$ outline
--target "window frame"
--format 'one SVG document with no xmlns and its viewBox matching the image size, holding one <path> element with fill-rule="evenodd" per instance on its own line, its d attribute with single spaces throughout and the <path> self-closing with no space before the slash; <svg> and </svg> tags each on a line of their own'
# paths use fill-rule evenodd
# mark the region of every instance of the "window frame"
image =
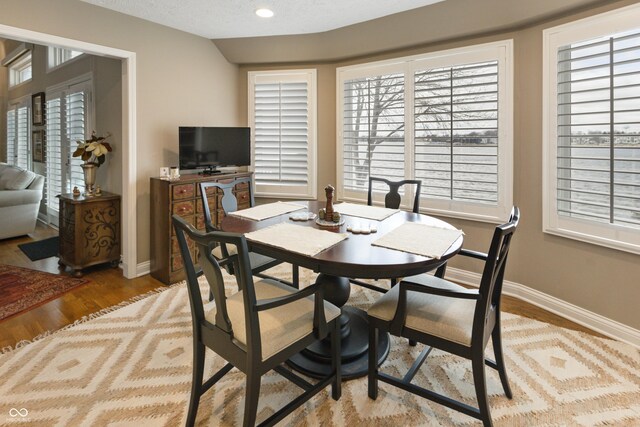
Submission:
<svg viewBox="0 0 640 427">
<path fill-rule="evenodd" d="M 33 60 L 31 51 L 27 51 L 17 59 L 12 62 L 8 67 L 8 87 L 12 89 L 31 81 L 33 77 Z M 27 68 L 31 69 L 31 74 L 29 78 L 22 80 L 21 75 Z"/>
<path fill-rule="evenodd" d="M 64 175 L 60 177 L 61 192 L 70 191 L 75 184 L 81 188 L 82 181 L 74 181 L 72 168 L 80 166 L 81 160 L 72 156 L 77 144 L 69 134 L 66 122 L 68 118 L 66 113 L 67 105 L 67 96 L 72 93 L 81 91 L 87 95 L 85 106 L 84 138 L 86 139 L 95 127 L 95 91 L 93 73 L 90 72 L 61 83 L 47 87 L 45 91 L 47 102 L 57 99 L 61 99 L 60 106 L 61 110 L 60 153 L 61 161 L 60 168 Z M 48 222 L 57 225 L 59 216 L 58 205 L 49 186 L 50 168 L 54 167 L 48 162 L 55 156 L 47 156 L 46 170 L 45 174 L 47 178 L 45 193 L 45 204 L 47 208 Z M 46 137 L 51 138 L 53 134 L 48 127 L 53 124 L 48 119 Z M 53 148 L 48 143 L 47 149 Z"/>
<path fill-rule="evenodd" d="M 292 69 L 290 70 L 249 71 L 247 79 L 248 83 L 248 122 L 251 129 L 251 162 L 250 171 L 255 172 L 255 84 L 260 80 L 273 83 L 280 82 L 297 82 L 306 81 L 308 90 L 307 94 L 308 144 L 307 150 L 308 156 L 307 161 L 308 169 L 306 189 L 297 186 L 288 188 L 284 185 L 261 185 L 254 179 L 255 197 L 287 198 L 294 199 L 314 200 L 317 196 L 317 69 Z"/>
<path fill-rule="evenodd" d="M 342 137 L 344 110 L 343 100 L 344 82 L 353 79 L 402 72 L 405 79 L 405 128 L 411 131 L 405 131 L 405 179 L 414 179 L 414 167 L 414 81 L 415 73 L 422 70 L 449 67 L 472 63 L 498 60 L 498 174 L 497 205 L 489 205 L 471 202 L 421 197 L 421 213 L 499 224 L 508 216 L 513 204 L 513 95 L 514 91 L 513 78 L 513 39 L 499 41 L 374 62 L 341 67 L 336 69 L 336 88 L 337 118 L 336 135 L 337 177 L 337 196 L 339 200 L 359 202 L 366 201 L 367 194 L 366 189 L 362 191 L 346 191 L 342 185 L 343 169 L 343 141 Z M 374 202 L 382 203 L 383 195 L 374 193 Z M 412 194 L 407 194 L 406 201 L 412 201 Z"/>
<path fill-rule="evenodd" d="M 557 51 L 559 47 L 621 32 L 636 28 L 640 30 L 640 5 L 633 5 L 543 30 L 543 91 L 542 95 L 543 111 L 543 213 L 542 229 L 545 233 L 632 253 L 640 254 L 640 228 L 636 229 L 631 227 L 558 215 L 557 196 L 557 107 Z"/>
<path fill-rule="evenodd" d="M 47 51 L 47 73 L 57 70 L 63 66 L 75 61 L 82 56 L 84 52 L 74 50 L 61 47 L 52 46 L 48 46 Z M 57 57 L 62 57 L 62 53 L 66 51 L 73 53 L 77 51 L 78 55 L 72 56 L 68 59 L 57 62 Z"/>
</svg>

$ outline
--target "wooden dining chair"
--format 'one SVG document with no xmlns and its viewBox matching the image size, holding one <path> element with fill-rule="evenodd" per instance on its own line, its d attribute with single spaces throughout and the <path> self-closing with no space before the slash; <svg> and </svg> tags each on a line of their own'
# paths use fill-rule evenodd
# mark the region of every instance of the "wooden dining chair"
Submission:
<svg viewBox="0 0 640 427">
<path fill-rule="evenodd" d="M 487 396 L 484 365 L 488 365 L 498 371 L 506 396 L 512 398 L 503 356 L 501 333 L 500 305 L 505 267 L 512 237 L 518 225 L 520 214 L 518 207 L 514 207 L 508 222 L 495 228 L 488 254 L 463 249 L 459 254 L 486 261 L 479 289 L 468 289 L 440 278 L 425 274 L 406 278 L 372 305 L 368 311 L 369 329 L 369 346 L 368 395 L 375 400 L 378 394 L 378 380 L 385 382 L 481 420 L 485 426 L 493 425 Z M 478 404 L 477 408 L 411 383 L 414 376 L 433 347 L 471 360 L 474 383 Z M 403 379 L 380 372 L 375 359 L 378 330 L 421 342 L 426 346 Z M 495 362 L 485 358 L 484 351 L 490 337 L 492 339 L 495 358 Z"/>
<path fill-rule="evenodd" d="M 373 188 L 376 181 L 384 184 L 388 187 L 388 191 L 385 197 L 385 207 L 392 209 L 399 209 L 401 204 L 401 197 L 399 191 L 400 187 L 406 186 L 415 186 L 412 212 L 418 214 L 420 207 L 420 200 L 422 180 L 411 180 L 391 181 L 383 178 L 375 177 L 369 177 L 369 181 L 367 203 L 369 206 L 373 206 Z M 353 278 L 349 282 L 381 293 L 388 292 L 387 288 L 375 285 Z M 437 277 L 444 277 L 446 269 L 446 262 L 435 267 Z M 395 286 L 397 282 L 397 278 L 390 278 L 391 287 Z"/>
<path fill-rule="evenodd" d="M 251 273 L 246 239 L 242 234 L 219 232 L 200 232 L 178 215 L 173 215 L 173 222 L 187 275 L 187 286 L 192 317 L 193 339 L 193 371 L 191 393 L 186 426 L 194 425 L 201 396 L 234 367 L 246 375 L 245 403 L 243 426 L 255 426 L 262 375 L 272 369 L 305 391 L 259 424 L 272 426 L 330 384 L 334 401 L 341 396 L 339 308 L 323 300 L 323 288 L 315 283 L 299 291 L 277 281 L 266 279 L 255 281 Z M 283 367 L 282 363 L 315 341 L 326 337 L 331 333 L 331 373 L 314 384 Z M 203 383 L 206 347 L 228 362 L 225 366 Z M 237 286 L 230 295 L 226 296 L 221 267 L 226 264 L 233 264 Z M 202 275 L 206 278 L 210 291 L 214 296 L 215 306 L 206 312 L 197 278 Z M 237 249 L 232 256 L 219 260 L 211 254 L 218 244 L 234 245 Z M 186 239 L 193 241 L 198 248 L 200 269 L 196 270 Z"/>
<path fill-rule="evenodd" d="M 250 208 L 255 205 L 253 193 L 252 178 L 250 177 L 237 178 L 228 183 L 214 182 L 202 182 L 199 184 L 205 222 L 205 228 L 208 232 L 213 231 L 220 231 L 213 224 L 210 205 L 208 199 L 208 188 L 216 188 L 223 192 L 220 203 L 225 215 L 234 212 L 238 210 L 238 201 L 233 191 L 236 186 L 244 183 L 248 184 L 249 198 Z M 299 270 L 298 266 L 292 265 L 292 283 L 269 275 L 263 274 L 263 272 L 284 262 L 282 261 L 252 252 L 248 252 L 253 275 L 263 278 L 274 279 L 298 288 L 299 278 Z M 220 245 L 214 249 L 213 254 L 217 259 L 224 259 L 234 254 L 234 247 L 228 247 L 225 245 Z M 230 274 L 234 274 L 232 265 L 227 265 L 227 270 Z"/>
<path fill-rule="evenodd" d="M 373 190 L 374 182 L 384 183 L 389 189 L 385 196 L 385 207 L 392 209 L 399 209 L 402 201 L 399 191 L 400 187 L 414 185 L 415 187 L 412 212 L 419 213 L 420 196 L 421 192 L 422 181 L 413 179 L 411 180 L 391 181 L 383 178 L 375 177 L 369 177 L 368 195 L 367 202 L 369 206 L 373 206 Z"/>
</svg>

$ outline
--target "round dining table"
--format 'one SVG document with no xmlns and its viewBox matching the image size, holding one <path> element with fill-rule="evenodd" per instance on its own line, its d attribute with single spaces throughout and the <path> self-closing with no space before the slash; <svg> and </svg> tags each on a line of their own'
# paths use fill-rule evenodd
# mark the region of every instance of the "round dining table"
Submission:
<svg viewBox="0 0 640 427">
<path fill-rule="evenodd" d="M 255 221 L 232 215 L 223 218 L 219 226 L 224 232 L 247 233 L 285 222 L 340 233 L 348 233 L 348 237 L 337 244 L 313 256 L 308 256 L 283 248 L 247 239 L 250 251 L 281 260 L 319 273 L 315 282 L 322 284 L 326 300 L 341 308 L 341 358 L 343 379 L 359 378 L 367 374 L 368 366 L 368 324 L 366 312 L 346 304 L 350 294 L 349 278 L 366 279 L 386 279 L 407 277 L 431 271 L 460 251 L 464 237 L 459 237 L 439 259 L 431 258 L 371 244 L 383 235 L 405 223 L 421 223 L 438 227 L 453 228 L 450 224 L 433 217 L 400 210 L 381 221 L 343 215 L 345 224 L 335 227 L 322 227 L 313 220 L 303 221 L 293 221 L 288 213 L 259 221 Z M 318 378 L 328 375 L 331 369 L 330 346 L 329 339 L 317 341 L 287 362 L 291 367 L 307 375 Z M 389 335 L 381 332 L 378 338 L 378 364 L 383 363 L 389 351 Z M 346 231 L 350 225 L 367 226 L 375 225 L 377 232 L 368 234 L 357 234 Z M 304 205 L 311 213 L 325 207 L 325 202 L 306 201 L 294 203 Z"/>
</svg>

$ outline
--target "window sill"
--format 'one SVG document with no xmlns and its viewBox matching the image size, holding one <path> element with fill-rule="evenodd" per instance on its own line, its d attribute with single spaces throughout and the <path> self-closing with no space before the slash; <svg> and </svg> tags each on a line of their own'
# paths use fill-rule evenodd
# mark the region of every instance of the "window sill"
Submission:
<svg viewBox="0 0 640 427">
<path fill-rule="evenodd" d="M 547 226 L 543 226 L 543 231 L 544 233 L 579 241 L 608 248 L 622 251 L 640 255 L 640 243 L 636 243 L 629 241 L 624 241 L 579 231 L 564 228 Z M 624 230 L 620 230 L 619 227 L 606 227 L 618 229 L 617 231 L 622 234 L 627 234 Z M 632 230 L 628 230 L 630 235 L 636 234 Z"/>
</svg>

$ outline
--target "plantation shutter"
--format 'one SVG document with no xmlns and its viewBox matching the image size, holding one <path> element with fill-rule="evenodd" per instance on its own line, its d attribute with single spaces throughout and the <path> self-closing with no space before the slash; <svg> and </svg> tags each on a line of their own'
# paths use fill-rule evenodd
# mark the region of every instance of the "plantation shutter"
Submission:
<svg viewBox="0 0 640 427">
<path fill-rule="evenodd" d="M 633 227 L 640 227 L 640 83 L 640 34 L 637 30 L 608 37 L 600 38 L 561 47 L 558 51 L 557 168 L 557 209 L 559 215 Z"/>
<path fill-rule="evenodd" d="M 16 122 L 17 108 L 13 107 L 7 111 L 7 142 L 6 146 L 7 154 L 6 158 L 8 164 L 14 165 L 16 160 L 16 151 L 15 147 L 16 143 Z"/>
<path fill-rule="evenodd" d="M 87 135 L 86 121 L 87 111 L 87 99 L 88 95 L 83 89 L 77 88 L 72 88 L 66 98 L 66 128 L 68 137 L 67 144 L 69 152 L 69 180 L 67 188 L 67 192 L 71 192 L 74 186 L 80 188 L 84 188 L 84 177 L 81 165 L 84 163 L 80 157 L 72 157 L 71 155 L 76 149 L 78 140 L 85 140 Z"/>
<path fill-rule="evenodd" d="M 46 109 L 47 113 L 46 128 L 46 183 L 45 202 L 50 209 L 58 210 L 58 201 L 55 197 L 63 192 L 63 183 L 67 180 L 64 178 L 66 167 L 63 169 L 64 164 L 62 146 L 63 134 L 62 117 L 63 119 L 62 106 L 62 94 L 47 93 Z"/>
<path fill-rule="evenodd" d="M 265 196 L 301 197 L 305 198 L 314 197 L 315 190 L 315 70 L 309 71 L 302 70 L 298 72 L 285 72 L 281 74 L 261 73 L 250 73 L 250 94 L 251 124 L 253 136 L 253 164 L 256 195 Z"/>
<path fill-rule="evenodd" d="M 404 150 L 405 145 L 404 138 L 405 134 L 404 79 L 403 73 L 347 80 L 344 84 L 343 101 L 343 127 L 342 131 L 343 147 L 343 186 L 346 191 L 367 191 L 369 175 L 397 180 L 405 178 Z"/>
<path fill-rule="evenodd" d="M 422 195 L 432 198 L 498 205 L 498 61 L 491 61 L 466 65 L 418 71 L 414 76 L 414 137 L 415 141 L 414 163 L 415 177 L 422 180 Z"/>
<path fill-rule="evenodd" d="M 28 169 L 29 163 L 29 145 L 30 141 L 29 134 L 29 123 L 30 119 L 29 112 L 29 108 L 25 106 L 17 108 L 16 117 L 16 127 L 15 160 L 15 165 L 24 169 Z"/>
</svg>

